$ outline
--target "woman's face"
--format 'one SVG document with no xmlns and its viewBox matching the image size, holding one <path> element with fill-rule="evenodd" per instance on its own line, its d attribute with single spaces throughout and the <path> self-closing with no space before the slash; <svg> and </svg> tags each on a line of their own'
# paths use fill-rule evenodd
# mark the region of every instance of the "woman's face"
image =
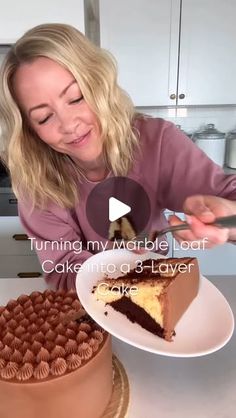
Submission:
<svg viewBox="0 0 236 418">
<path fill-rule="evenodd" d="M 13 85 L 16 98 L 31 127 L 44 142 L 57 151 L 63 153 L 67 154 L 80 163 L 93 162 L 102 154 L 102 143 L 99 131 L 99 126 L 95 115 L 84 100 L 79 87 L 73 76 L 70 72 L 53 60 L 44 57 L 40 57 L 29 63 L 21 64 L 14 77 Z"/>
</svg>

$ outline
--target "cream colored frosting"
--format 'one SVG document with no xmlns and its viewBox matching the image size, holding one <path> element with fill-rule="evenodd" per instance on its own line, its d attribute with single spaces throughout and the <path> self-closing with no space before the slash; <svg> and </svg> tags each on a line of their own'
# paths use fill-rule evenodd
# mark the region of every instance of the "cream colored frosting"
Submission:
<svg viewBox="0 0 236 418">
<path fill-rule="evenodd" d="M 55 328 L 55 332 L 57 332 L 59 334 L 65 335 L 64 334 L 66 330 L 66 327 L 61 323 L 59 323 Z"/>
<path fill-rule="evenodd" d="M 9 328 L 11 328 L 13 331 L 16 327 L 17 329 L 17 321 L 16 320 L 12 318 L 9 322 L 8 320 L 8 324 Z"/>
<path fill-rule="evenodd" d="M 33 322 L 33 324 L 32 322 L 28 328 L 27 328 L 30 333 L 33 334 L 36 332 L 37 332 L 38 328 L 36 324 Z"/>
<path fill-rule="evenodd" d="M 32 350 L 35 354 L 39 354 L 38 353 L 40 350 L 42 346 L 42 344 L 40 342 L 36 341 L 33 342 L 31 348 L 32 346 Z"/>
<path fill-rule="evenodd" d="M 52 303 L 47 299 L 43 302 L 43 308 L 47 310 L 48 310 L 52 307 Z"/>
<path fill-rule="evenodd" d="M 5 367 L 1 369 L 1 377 L 8 380 L 9 379 L 11 379 L 15 377 L 18 370 L 18 366 L 17 363 L 13 362 L 8 362 Z"/>
<path fill-rule="evenodd" d="M 61 346 L 59 345 L 55 345 L 55 346 L 51 352 L 51 356 L 50 354 L 51 359 L 55 359 L 59 357 L 64 357 L 66 352 L 65 353 L 65 349 Z"/>
<path fill-rule="evenodd" d="M 24 318 L 20 323 L 20 325 L 24 327 L 25 328 L 27 328 L 30 324 L 30 320 L 26 318 Z"/>
<path fill-rule="evenodd" d="M 28 317 L 34 312 L 34 309 L 32 305 L 31 305 L 25 309 L 24 312 L 25 316 Z"/>
<path fill-rule="evenodd" d="M 20 304 L 23 304 L 28 301 L 29 297 L 27 295 L 23 294 L 19 296 L 17 300 Z"/>
<path fill-rule="evenodd" d="M 37 316 L 36 312 L 34 312 L 28 317 L 31 322 L 33 322 L 37 320 Z"/>
<path fill-rule="evenodd" d="M 24 353 L 25 355 L 26 350 L 31 348 L 31 346 L 30 342 L 24 341 L 22 345 L 21 344 L 21 349 L 22 353 Z"/>
<path fill-rule="evenodd" d="M 76 340 L 79 342 L 77 343 L 81 343 L 87 340 L 88 338 L 88 334 L 84 331 L 79 331 L 78 336 L 77 334 Z"/>
<path fill-rule="evenodd" d="M 55 340 L 55 343 L 59 345 L 63 345 L 67 342 L 67 338 L 64 336 L 60 334 L 58 335 L 57 336 Z"/>
<path fill-rule="evenodd" d="M 64 374 L 66 372 L 67 366 L 66 360 L 61 357 L 59 357 L 54 360 L 51 365 L 51 371 L 52 375 L 56 376 L 60 376 Z"/>
<path fill-rule="evenodd" d="M 13 310 L 14 316 L 16 316 L 23 311 L 23 307 L 19 304 L 17 304 Z"/>
<path fill-rule="evenodd" d="M 81 366 L 82 361 L 81 357 L 77 354 L 71 354 L 66 358 L 68 370 L 74 370 Z"/>
<path fill-rule="evenodd" d="M 79 329 L 82 331 L 86 332 L 87 334 L 92 331 L 91 327 L 90 325 L 85 323 L 81 323 L 79 326 Z"/>
<path fill-rule="evenodd" d="M 103 336 L 102 332 L 101 332 L 97 330 L 93 331 L 91 334 L 94 338 L 98 340 L 100 344 L 103 340 Z"/>
<path fill-rule="evenodd" d="M 78 348 L 78 353 L 81 357 L 82 359 L 87 360 L 91 358 L 93 353 L 93 351 L 91 347 L 90 347 L 88 343 L 84 342 L 80 344 Z"/>
<path fill-rule="evenodd" d="M 40 295 L 40 292 L 36 291 L 33 291 L 30 295 L 30 299 L 34 301 L 37 297 L 38 296 Z M 46 296 L 46 291 L 45 294 Z"/>
<path fill-rule="evenodd" d="M 45 336 L 45 339 L 49 341 L 54 341 L 56 337 L 56 333 L 50 329 L 49 329 Z"/>
<path fill-rule="evenodd" d="M 42 331 L 40 331 L 36 333 L 34 337 L 35 340 L 41 343 L 44 342 L 45 338 L 45 337 Z"/>
<path fill-rule="evenodd" d="M 27 349 L 26 353 L 24 354 L 23 361 L 25 363 L 31 363 L 31 364 L 35 362 L 35 355 L 31 350 Z"/>
<path fill-rule="evenodd" d="M 76 341 L 71 339 L 70 339 L 66 342 L 65 346 L 65 350 L 66 354 L 74 354 L 72 353 L 76 354 L 78 349 L 78 345 Z"/>
<path fill-rule="evenodd" d="M 0 358 L 0 370 L 4 368 L 6 364 L 6 361 L 2 358 Z"/>
<path fill-rule="evenodd" d="M 32 306 L 32 302 L 31 299 L 27 299 L 27 300 L 24 304 L 24 308 L 25 310 L 30 307 Z"/>
<path fill-rule="evenodd" d="M 27 362 L 17 371 L 16 376 L 17 380 L 22 381 L 26 381 L 30 379 L 33 375 L 34 369 L 32 364 Z"/>
<path fill-rule="evenodd" d="M 23 334 L 26 332 L 26 328 L 25 328 L 21 325 L 19 325 L 15 330 L 15 335 L 20 338 L 22 335 Z"/>
<path fill-rule="evenodd" d="M 44 299 L 42 295 L 40 293 L 35 299 L 34 301 L 35 305 L 39 304 L 44 302 Z"/>
<path fill-rule="evenodd" d="M 48 332 L 50 329 L 51 328 L 49 323 L 46 321 L 42 324 L 42 325 L 40 329 L 44 334 Z"/>
<path fill-rule="evenodd" d="M 10 320 L 12 317 L 12 315 L 8 309 L 6 308 L 3 313 L 3 315 L 6 320 Z"/>
<path fill-rule="evenodd" d="M 3 327 L 6 323 L 7 321 L 3 315 L 1 315 L 0 318 L 0 326 Z"/>
<path fill-rule="evenodd" d="M 1 350 L 0 354 L 0 358 L 1 358 L 7 361 L 8 360 L 10 360 L 11 356 L 13 352 L 13 351 L 9 346 L 5 345 L 3 349 Z"/>
<path fill-rule="evenodd" d="M 14 338 L 11 344 L 12 349 L 17 349 L 22 345 L 22 341 L 17 337 L 14 337 Z"/>
<path fill-rule="evenodd" d="M 9 309 L 11 311 L 16 307 L 18 303 L 17 302 L 16 300 L 9 300 L 9 302 L 7 304 L 7 309 Z M 0 313 L 1 315 L 1 310 Z"/>
<path fill-rule="evenodd" d="M 36 359 L 38 363 L 42 361 L 48 362 L 50 359 L 50 354 L 48 350 L 46 348 L 42 347 L 41 348 L 36 357 Z"/>
<path fill-rule="evenodd" d="M 44 347 L 50 352 L 52 351 L 55 346 L 55 343 L 51 341 L 47 341 L 44 343 Z"/>
<path fill-rule="evenodd" d="M 11 356 L 11 361 L 18 363 L 18 364 L 22 362 L 23 358 L 23 356 L 21 352 L 18 350 L 16 348 Z"/>
<path fill-rule="evenodd" d="M 49 374 L 50 368 L 48 362 L 42 361 L 41 361 L 35 369 L 33 375 L 34 373 L 34 377 L 39 380 L 47 378 Z"/>
<path fill-rule="evenodd" d="M 98 350 L 99 346 L 99 341 L 95 338 L 91 338 L 88 342 L 88 343 L 92 349 L 94 353 Z"/>
<path fill-rule="evenodd" d="M 71 329 L 67 328 L 65 332 L 65 336 L 69 339 L 72 338 L 70 339 L 75 339 L 76 337 L 76 332 Z"/>
<path fill-rule="evenodd" d="M 68 328 L 75 331 L 76 332 L 78 332 L 78 324 L 74 321 L 72 321 L 68 323 L 67 326 Z"/>
<path fill-rule="evenodd" d="M 7 332 L 4 337 L 3 339 L 3 343 L 6 345 L 10 345 L 14 338 L 14 334 L 11 332 L 7 331 Z"/>
</svg>

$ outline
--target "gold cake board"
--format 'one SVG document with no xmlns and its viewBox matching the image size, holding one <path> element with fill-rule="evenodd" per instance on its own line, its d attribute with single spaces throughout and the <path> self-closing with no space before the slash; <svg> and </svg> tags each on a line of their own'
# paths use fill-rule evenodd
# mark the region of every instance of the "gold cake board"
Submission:
<svg viewBox="0 0 236 418">
<path fill-rule="evenodd" d="M 101 418 L 125 418 L 126 416 L 129 404 L 129 383 L 127 375 L 125 370 L 122 364 L 114 354 L 113 359 L 114 381 L 112 396 L 108 406 L 105 412 Z"/>
</svg>

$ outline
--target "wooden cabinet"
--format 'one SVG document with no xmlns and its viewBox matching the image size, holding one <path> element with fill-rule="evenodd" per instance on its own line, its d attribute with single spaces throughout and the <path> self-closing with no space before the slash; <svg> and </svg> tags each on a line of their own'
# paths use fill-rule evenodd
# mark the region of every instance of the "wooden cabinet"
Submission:
<svg viewBox="0 0 236 418">
<path fill-rule="evenodd" d="M 8 0 L 2 4 L 0 15 L 0 44 L 10 44 L 16 41 L 26 31 L 32 27 L 39 24 L 53 22 L 58 22 L 70 24 L 78 28 L 82 32 L 84 33 L 84 0 L 49 0 L 51 1 L 43 0 L 36 2 L 28 0 L 23 0 L 19 1 L 13 0 Z"/>
<path fill-rule="evenodd" d="M 147 2 L 143 0 L 134 0 L 114 2 L 107 0 L 100 0 L 100 32 L 101 46 L 111 51 L 117 59 L 120 85 L 130 94 L 136 106 L 203 105 L 217 105 L 236 104 L 236 85 L 235 81 L 236 63 L 234 42 L 236 35 L 235 17 L 236 13 L 236 0 L 181 0 L 151 0 Z"/>
<path fill-rule="evenodd" d="M 37 256 L 32 247 L 30 241 L 27 237 L 18 217 L 16 216 L 1 216 L 0 219 L 0 279 L 4 277 L 8 278 L 19 277 L 34 277 L 42 275 L 42 269 Z"/>
</svg>

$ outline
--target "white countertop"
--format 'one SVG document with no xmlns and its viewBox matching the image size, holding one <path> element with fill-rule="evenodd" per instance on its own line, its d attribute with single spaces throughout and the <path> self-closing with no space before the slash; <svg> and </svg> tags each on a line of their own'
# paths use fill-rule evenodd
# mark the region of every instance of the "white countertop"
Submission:
<svg viewBox="0 0 236 418">
<path fill-rule="evenodd" d="M 224 348 L 213 354 L 202 357 L 187 359 L 171 358 L 148 353 L 113 338 L 113 350 L 122 362 L 128 374 L 130 385 L 130 404 L 127 418 L 234 418 L 236 414 L 236 331 L 228 344 Z M 29 293 L 34 290 L 44 290 L 47 286 L 42 278 L 35 279 L 0 279 L 0 304 L 4 304 L 10 299 L 24 293 Z M 236 317 L 236 276 L 210 278 L 213 283 L 220 289 L 227 299 Z"/>
<path fill-rule="evenodd" d="M 226 166 L 224 166 L 224 170 L 226 174 L 236 174 L 236 169 L 231 168 Z"/>
</svg>

